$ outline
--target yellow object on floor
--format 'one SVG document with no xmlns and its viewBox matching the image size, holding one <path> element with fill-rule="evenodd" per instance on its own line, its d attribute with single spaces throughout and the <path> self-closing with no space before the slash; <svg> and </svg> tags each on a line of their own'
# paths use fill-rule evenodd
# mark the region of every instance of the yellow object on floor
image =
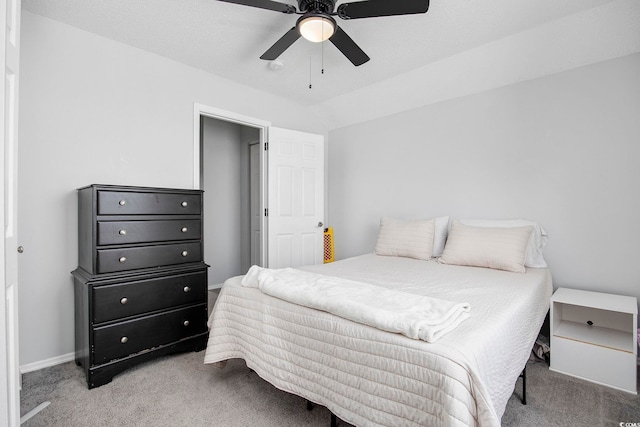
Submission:
<svg viewBox="0 0 640 427">
<path fill-rule="evenodd" d="M 335 257 L 334 252 L 334 243 L 333 228 L 325 228 L 324 233 L 324 263 L 328 263 L 333 262 Z"/>
</svg>

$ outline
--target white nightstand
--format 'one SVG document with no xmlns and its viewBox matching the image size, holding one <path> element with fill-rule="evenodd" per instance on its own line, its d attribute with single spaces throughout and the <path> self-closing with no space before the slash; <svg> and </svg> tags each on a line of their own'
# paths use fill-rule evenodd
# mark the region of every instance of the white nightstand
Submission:
<svg viewBox="0 0 640 427">
<path fill-rule="evenodd" d="M 637 336 L 636 332 L 638 307 L 636 297 L 631 297 L 563 288 L 559 288 L 551 298 L 551 370 L 559 372 L 635 394 L 637 394 Z"/>
</svg>

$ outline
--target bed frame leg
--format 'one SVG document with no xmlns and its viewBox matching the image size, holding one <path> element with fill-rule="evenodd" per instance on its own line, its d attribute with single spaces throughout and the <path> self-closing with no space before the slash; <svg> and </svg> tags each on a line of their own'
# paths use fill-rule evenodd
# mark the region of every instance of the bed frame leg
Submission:
<svg viewBox="0 0 640 427">
<path fill-rule="evenodd" d="M 331 427 L 337 427 L 337 417 L 332 412 L 331 415 Z M 306 401 L 306 407 L 308 411 L 311 411 L 313 408 L 313 404 L 311 401 L 307 400 Z"/>
<path fill-rule="evenodd" d="M 523 388 L 522 397 L 521 401 L 523 405 L 527 405 L 526 394 L 526 364 L 525 367 L 520 375 L 520 376 L 523 380 Z"/>
</svg>

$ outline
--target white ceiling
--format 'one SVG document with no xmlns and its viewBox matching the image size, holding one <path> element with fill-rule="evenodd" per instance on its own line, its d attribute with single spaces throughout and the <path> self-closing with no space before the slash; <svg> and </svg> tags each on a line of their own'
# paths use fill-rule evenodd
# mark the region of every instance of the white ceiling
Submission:
<svg viewBox="0 0 640 427">
<path fill-rule="evenodd" d="M 23 0 L 23 9 L 212 73 L 217 75 L 294 101 L 304 106 L 326 105 L 335 99 L 377 83 L 388 80 L 493 42 L 555 22 L 615 0 L 432 0 L 427 14 L 343 21 L 337 22 L 371 58 L 369 62 L 356 68 L 330 43 L 316 44 L 300 39 L 279 58 L 285 64 L 283 69 L 274 72 L 259 56 L 295 24 L 297 16 L 213 0 Z M 282 0 L 283 3 L 295 4 L 294 0 Z M 325 73 L 320 74 L 323 61 Z"/>
</svg>

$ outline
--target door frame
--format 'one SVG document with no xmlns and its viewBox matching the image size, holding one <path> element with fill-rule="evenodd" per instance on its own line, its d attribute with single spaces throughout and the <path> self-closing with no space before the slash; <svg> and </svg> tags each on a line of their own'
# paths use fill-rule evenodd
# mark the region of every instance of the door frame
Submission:
<svg viewBox="0 0 640 427">
<path fill-rule="evenodd" d="M 270 122 L 198 103 L 194 103 L 194 128 L 193 151 L 194 158 L 193 169 L 193 189 L 200 189 L 200 184 L 202 180 L 203 166 L 201 139 L 202 137 L 201 118 L 206 117 L 259 129 L 260 139 L 259 143 L 261 147 L 260 152 L 261 179 L 260 182 L 260 210 L 264 212 L 267 205 L 267 160 L 265 148 L 268 140 L 268 134 L 271 124 Z M 263 214 L 261 226 L 262 230 L 260 242 L 261 261 L 261 265 L 266 267 L 267 257 L 267 241 L 266 237 L 268 233 L 266 217 Z"/>
<path fill-rule="evenodd" d="M 0 201 L 0 221 L 3 226 L 3 243 L 0 247 L 0 274 L 3 278 L 0 288 L 0 424 L 12 427 L 20 426 L 20 396 L 21 378 L 19 368 L 18 285 L 18 241 L 17 188 L 18 171 L 18 125 L 20 30 L 20 22 L 21 0 L 1 0 L 0 5 L 0 21 L 2 25 L 0 40 L 2 55 L 3 82 L 0 87 L 1 110 L 0 135 L 1 142 L 0 161 L 0 188 L 4 189 Z"/>
</svg>

